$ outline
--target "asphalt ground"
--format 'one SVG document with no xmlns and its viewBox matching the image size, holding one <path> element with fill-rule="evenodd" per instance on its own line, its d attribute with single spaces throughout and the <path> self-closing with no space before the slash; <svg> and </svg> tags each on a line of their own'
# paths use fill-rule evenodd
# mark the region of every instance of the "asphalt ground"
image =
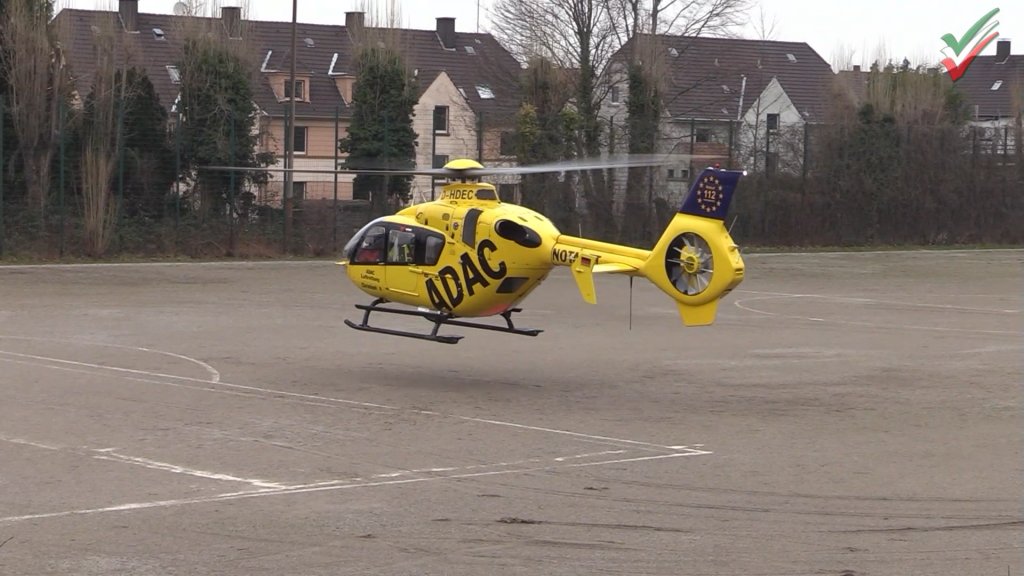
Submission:
<svg viewBox="0 0 1024 576">
<path fill-rule="evenodd" d="M 0 575 L 46 574 L 395 575 L 565 574 L 758 575 L 1021 575 L 1022 567 L 1022 362 L 1022 250 L 749 255 L 745 282 L 724 300 L 714 327 L 684 328 L 671 301 L 645 282 L 634 283 L 631 312 L 627 279 L 602 276 L 596 306 L 583 303 L 569 274 L 557 272 L 526 301 L 518 324 L 546 330 L 536 338 L 450 328 L 467 337 L 455 346 L 356 332 L 341 322 L 369 299 L 346 282 L 339 267 L 325 262 L 0 267 Z M 387 325 L 424 329 L 421 318 L 395 318 Z"/>
</svg>

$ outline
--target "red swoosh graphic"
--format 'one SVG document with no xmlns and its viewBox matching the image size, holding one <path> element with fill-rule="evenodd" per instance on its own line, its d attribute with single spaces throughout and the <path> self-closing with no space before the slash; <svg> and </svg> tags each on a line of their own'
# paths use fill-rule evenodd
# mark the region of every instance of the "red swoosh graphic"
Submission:
<svg viewBox="0 0 1024 576">
<path fill-rule="evenodd" d="M 994 32 L 977 44 L 958 66 L 951 58 L 944 58 L 941 62 L 949 73 L 950 77 L 954 82 L 958 80 L 966 70 L 975 57 L 995 38 L 1000 34 L 998 32 Z"/>
</svg>

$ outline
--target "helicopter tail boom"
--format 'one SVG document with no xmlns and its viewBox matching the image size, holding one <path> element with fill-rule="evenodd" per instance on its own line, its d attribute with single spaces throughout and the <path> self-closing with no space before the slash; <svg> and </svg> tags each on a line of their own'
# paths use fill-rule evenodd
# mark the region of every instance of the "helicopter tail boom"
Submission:
<svg viewBox="0 0 1024 576">
<path fill-rule="evenodd" d="M 718 301 L 743 280 L 744 266 L 739 250 L 724 224 L 732 196 L 742 172 L 708 168 L 699 175 L 677 213 L 667 227 L 653 250 L 646 250 L 564 235 L 559 237 L 552 251 L 552 264 L 569 266 L 584 301 L 597 303 L 593 275 L 599 273 L 613 273 L 645 277 L 675 301 L 684 324 L 688 326 L 709 325 L 715 320 Z"/>
</svg>

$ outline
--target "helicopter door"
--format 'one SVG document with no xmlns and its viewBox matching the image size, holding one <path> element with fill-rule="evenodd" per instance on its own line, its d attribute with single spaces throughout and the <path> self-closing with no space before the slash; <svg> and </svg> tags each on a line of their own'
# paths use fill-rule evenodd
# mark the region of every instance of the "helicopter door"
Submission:
<svg viewBox="0 0 1024 576">
<path fill-rule="evenodd" d="M 386 282 L 388 290 L 402 294 L 416 296 L 420 294 L 426 271 L 423 267 L 432 267 L 437 264 L 445 243 L 444 236 L 422 228 L 402 225 L 388 227 Z"/>
</svg>

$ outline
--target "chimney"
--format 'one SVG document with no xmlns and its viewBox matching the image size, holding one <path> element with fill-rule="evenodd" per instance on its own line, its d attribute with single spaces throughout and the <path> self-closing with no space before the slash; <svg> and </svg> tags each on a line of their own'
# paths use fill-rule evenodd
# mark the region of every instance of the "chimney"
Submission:
<svg viewBox="0 0 1024 576">
<path fill-rule="evenodd" d="M 345 26 L 349 29 L 350 34 L 354 33 L 357 34 L 362 30 L 365 24 L 365 14 L 362 12 L 346 12 Z"/>
<path fill-rule="evenodd" d="M 445 49 L 452 50 L 456 49 L 455 42 L 455 18 L 451 17 L 440 17 L 436 19 L 436 33 L 442 45 Z"/>
<path fill-rule="evenodd" d="M 119 15 L 123 28 L 128 32 L 138 32 L 138 14 L 139 10 L 138 5 L 138 0 L 119 0 Z"/>
<path fill-rule="evenodd" d="M 1009 39 L 998 40 L 997 44 L 996 63 L 1004 63 L 1008 60 L 1010 53 L 1011 43 Z"/>
<path fill-rule="evenodd" d="M 238 39 L 242 38 L 241 7 L 230 7 L 224 6 L 221 10 L 222 21 L 230 39 Z"/>
<path fill-rule="evenodd" d="M 853 67 L 853 71 L 856 72 L 861 72 L 861 66 L 859 65 L 854 65 Z"/>
</svg>

